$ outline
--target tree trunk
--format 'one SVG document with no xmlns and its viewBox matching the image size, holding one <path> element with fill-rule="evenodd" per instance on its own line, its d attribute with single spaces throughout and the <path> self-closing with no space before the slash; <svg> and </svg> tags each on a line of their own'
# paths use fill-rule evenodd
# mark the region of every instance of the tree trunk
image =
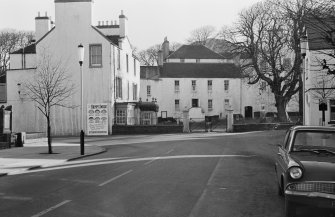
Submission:
<svg viewBox="0 0 335 217">
<path fill-rule="evenodd" d="M 50 123 L 50 119 L 51 118 L 47 117 L 47 130 L 48 146 L 48 153 L 50 154 L 54 153 L 52 152 L 51 137 L 51 130 Z"/>
<path fill-rule="evenodd" d="M 288 120 L 287 121 L 286 108 L 286 101 L 281 97 L 276 97 L 276 105 L 278 114 L 278 118 L 280 122 L 287 122 Z"/>
</svg>

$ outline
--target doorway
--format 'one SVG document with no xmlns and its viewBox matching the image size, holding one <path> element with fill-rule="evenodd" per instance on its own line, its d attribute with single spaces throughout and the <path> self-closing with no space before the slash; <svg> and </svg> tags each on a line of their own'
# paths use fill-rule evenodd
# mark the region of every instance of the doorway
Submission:
<svg viewBox="0 0 335 217">
<path fill-rule="evenodd" d="M 245 118 L 252 118 L 253 116 L 253 110 L 252 106 L 246 106 L 245 109 Z"/>
</svg>

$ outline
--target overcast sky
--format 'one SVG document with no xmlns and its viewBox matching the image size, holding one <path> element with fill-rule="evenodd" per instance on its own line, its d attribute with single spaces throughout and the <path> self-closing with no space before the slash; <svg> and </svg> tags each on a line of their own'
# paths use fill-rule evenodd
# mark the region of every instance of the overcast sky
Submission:
<svg viewBox="0 0 335 217">
<path fill-rule="evenodd" d="M 156 44 L 161 43 L 166 35 L 170 42 L 175 42 L 184 43 L 193 29 L 206 25 L 213 25 L 218 30 L 224 25 L 230 25 L 237 20 L 238 12 L 261 0 L 117 0 L 94 0 L 92 24 L 96 26 L 99 20 L 118 20 L 121 10 L 124 10 L 124 14 L 128 17 L 129 28 L 128 29 L 131 43 L 139 49 L 144 49 Z M 34 30 L 34 19 L 40 11 L 43 16 L 45 12 L 54 19 L 54 0 L 1 0 L 0 15 L 0 29 L 8 28 L 20 30 Z"/>
</svg>

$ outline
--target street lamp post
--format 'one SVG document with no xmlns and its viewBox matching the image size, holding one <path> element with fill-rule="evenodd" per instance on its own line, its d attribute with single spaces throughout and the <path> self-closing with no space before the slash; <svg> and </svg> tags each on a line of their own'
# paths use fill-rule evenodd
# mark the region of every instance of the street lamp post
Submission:
<svg viewBox="0 0 335 217">
<path fill-rule="evenodd" d="M 80 151 L 81 155 L 84 155 L 85 151 L 84 150 L 84 135 L 85 137 L 84 128 L 84 123 L 83 106 L 83 68 L 84 52 L 84 47 L 81 43 L 79 46 L 78 44 L 78 56 L 80 68 L 81 74 L 81 110 L 81 124 L 80 141 Z"/>
<path fill-rule="evenodd" d="M 307 35 L 306 37 L 305 35 L 300 38 L 300 44 L 301 54 L 303 59 L 302 66 L 302 79 L 303 85 L 302 89 L 303 101 L 303 125 L 306 125 L 306 119 L 305 102 L 305 61 L 307 45 Z"/>
</svg>

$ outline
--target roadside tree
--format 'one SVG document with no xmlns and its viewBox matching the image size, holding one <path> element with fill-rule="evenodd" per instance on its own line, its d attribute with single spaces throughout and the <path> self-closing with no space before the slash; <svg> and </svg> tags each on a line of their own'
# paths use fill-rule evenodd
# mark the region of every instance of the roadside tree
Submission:
<svg viewBox="0 0 335 217">
<path fill-rule="evenodd" d="M 60 61 L 54 62 L 50 55 L 44 54 L 41 58 L 33 75 L 32 79 L 23 82 L 22 84 L 26 94 L 27 94 L 28 98 L 35 102 L 36 106 L 44 116 L 46 119 L 47 128 L 48 146 L 48 153 L 52 155 L 51 128 L 51 112 L 53 107 L 59 106 L 64 107 L 73 108 L 74 106 L 69 105 L 67 101 L 73 94 L 75 90 L 75 86 L 71 80 L 71 76 L 67 72 L 65 68 Z"/>
<path fill-rule="evenodd" d="M 249 84 L 255 84 L 264 80 L 270 88 L 275 98 L 279 121 L 287 121 L 286 111 L 286 107 L 291 99 L 301 88 L 301 62 L 300 39 L 303 26 L 301 21 L 303 17 L 302 4 L 294 10 L 296 11 L 295 17 L 288 16 L 286 11 L 279 7 L 270 0 L 255 4 L 240 13 L 238 21 L 234 27 L 222 29 L 221 36 L 225 39 L 231 42 L 234 48 L 233 51 L 237 53 L 242 54 L 248 58 L 241 60 L 241 69 L 245 78 L 248 79 Z"/>
</svg>

